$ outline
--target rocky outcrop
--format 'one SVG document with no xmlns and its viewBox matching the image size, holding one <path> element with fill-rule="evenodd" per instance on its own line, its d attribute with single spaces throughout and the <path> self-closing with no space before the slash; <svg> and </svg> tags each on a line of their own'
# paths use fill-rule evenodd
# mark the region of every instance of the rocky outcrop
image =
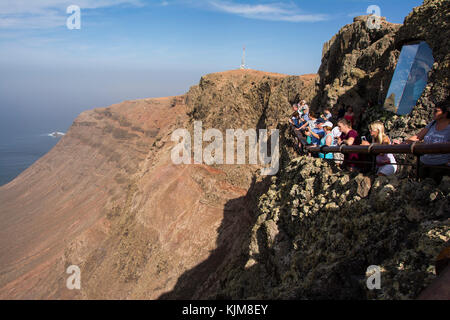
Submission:
<svg viewBox="0 0 450 320">
<path fill-rule="evenodd" d="M 432 50 L 435 61 L 432 69 L 429 74 L 429 80 L 422 96 L 415 107 L 410 114 L 402 117 L 398 117 L 391 114 L 386 117 L 386 124 L 388 129 L 394 137 L 406 138 L 417 132 L 432 120 L 434 106 L 439 103 L 448 99 L 450 90 L 450 27 L 449 29 L 450 21 L 449 17 L 450 7 L 450 2 L 445 0 L 425 0 L 423 5 L 415 8 L 405 19 L 404 23 L 397 33 L 395 44 L 396 48 L 400 49 L 402 45 L 412 41 L 426 41 Z"/>
<path fill-rule="evenodd" d="M 292 111 L 292 104 L 297 103 L 302 99 L 312 99 L 314 92 L 314 83 L 317 75 L 289 76 L 252 70 L 234 70 L 226 72 L 210 74 L 201 78 L 199 85 L 192 87 L 186 96 L 186 103 L 190 109 L 192 120 L 202 121 L 205 128 L 214 128 L 222 130 L 237 128 L 245 129 L 266 128 L 277 128 L 278 124 L 284 123 L 286 118 Z"/>
<path fill-rule="evenodd" d="M 324 46 L 322 64 L 319 70 L 319 81 L 316 89 L 317 95 L 313 101 L 313 107 L 319 110 L 325 107 L 330 107 L 336 111 L 343 105 L 354 107 L 357 119 L 362 118 L 357 124 L 362 131 L 366 131 L 369 123 L 375 120 L 382 120 L 393 138 L 406 138 L 416 133 L 431 121 L 433 107 L 438 103 L 445 100 L 449 95 L 449 75 L 450 66 L 449 43 L 450 33 L 448 14 L 450 10 L 450 3 L 445 0 L 425 0 L 423 5 L 415 8 L 406 18 L 403 25 L 389 23 L 382 17 L 380 29 L 371 29 L 367 27 L 368 16 L 362 16 L 354 19 L 354 23 L 344 27 L 328 42 Z M 427 42 L 432 49 L 435 62 L 429 76 L 428 84 L 422 96 L 411 113 L 405 116 L 397 116 L 390 112 L 385 111 L 382 107 L 403 45 L 418 40 Z"/>
<path fill-rule="evenodd" d="M 343 173 L 330 164 L 317 159 L 295 157 L 283 134 L 281 142 L 282 161 L 279 175 L 271 179 L 258 176 L 258 166 L 174 165 L 170 157 L 172 147 L 171 134 L 177 128 L 192 128 L 193 121 L 201 120 L 205 129 L 279 128 L 287 134 L 286 117 L 291 111 L 290 105 L 301 98 L 313 102 L 313 108 L 343 104 L 354 105 L 357 115 L 368 102 L 376 104 L 364 112 L 362 122 L 383 119 L 392 135 L 405 136 L 428 123 L 432 106 L 447 97 L 449 88 L 448 1 L 427 1 L 408 16 L 403 26 L 382 21 L 380 30 L 367 30 L 365 17 L 356 18 L 354 23 L 343 28 L 324 48 L 323 62 L 318 74 L 297 77 L 247 70 L 238 70 L 205 76 L 185 96 L 131 101 L 81 114 L 55 148 L 12 182 L 0 188 L 0 298 L 116 299 L 265 298 L 414 299 L 435 277 L 434 260 L 449 238 L 449 181 L 446 177 L 439 186 L 430 181 L 419 184 L 407 178 L 381 178 Z M 402 43 L 414 39 L 426 40 L 433 49 L 436 61 L 426 91 L 411 115 L 397 117 L 376 105 L 387 90 Z M 382 271 L 382 290 L 369 292 L 365 286 L 366 272 L 369 265 L 379 265 Z M 81 268 L 82 290 L 73 292 L 66 288 L 66 268 L 76 264 Z"/>
<path fill-rule="evenodd" d="M 124 102 L 110 107 L 84 112 L 77 118 L 68 132 L 52 150 L 12 182 L 0 188 L 0 212 L 3 222 L 0 227 L 0 298 L 16 299 L 102 297 L 108 297 L 108 289 L 99 285 L 95 292 L 90 291 L 90 274 L 94 275 L 108 256 L 119 254 L 120 259 L 115 260 L 116 266 L 104 273 L 116 279 L 133 279 L 141 270 L 132 266 L 142 266 L 143 251 L 151 248 L 144 245 L 156 236 L 150 232 L 136 236 L 136 246 L 131 245 L 134 241 L 124 238 L 116 242 L 112 241 L 122 231 L 114 216 L 129 206 L 139 190 L 135 183 L 151 166 L 153 157 L 170 130 L 186 117 L 184 106 L 177 97 Z M 66 268 L 71 265 L 79 265 L 82 271 L 83 292 L 71 291 L 65 287 Z M 116 297 L 124 294 L 118 290 Z M 170 110 L 171 117 L 166 116 Z"/>
<path fill-rule="evenodd" d="M 278 177 L 274 177 L 269 191 L 260 198 L 259 207 L 260 215 L 252 230 L 251 235 L 241 259 L 226 271 L 220 282 L 219 296 L 237 299 L 245 298 L 268 299 L 414 299 L 435 277 L 434 261 L 450 238 L 450 179 L 446 177 L 438 187 L 431 179 L 421 183 L 404 179 L 367 176 L 343 173 L 328 163 L 318 159 L 303 157 L 292 161 Z M 381 290 L 369 291 L 366 285 L 366 271 L 372 264 L 381 268 Z"/>
<path fill-rule="evenodd" d="M 317 75 L 290 76 L 253 70 L 234 70 L 225 72 L 210 74 L 202 77 L 199 84 L 192 87 L 186 95 L 186 104 L 188 108 L 189 120 L 184 126 L 193 132 L 193 121 L 201 121 L 204 129 L 219 129 L 224 136 L 227 129 L 279 129 L 281 133 L 280 145 L 286 145 L 290 143 L 288 126 L 286 124 L 286 119 L 292 112 L 292 104 L 297 103 L 302 99 L 311 100 L 315 92 L 314 87 Z M 252 181 L 252 177 L 258 170 L 259 166 L 245 166 L 213 165 L 218 169 L 223 170 L 235 185 L 248 186 Z M 285 148 L 281 148 L 284 155 L 283 159 L 291 156 Z M 257 175 L 258 182 L 261 176 Z"/>
<path fill-rule="evenodd" d="M 429 180 L 419 183 L 404 175 L 387 179 L 360 175 L 356 176 L 340 172 L 321 160 L 302 158 L 285 162 L 278 177 L 273 179 L 269 190 L 260 199 L 257 220 L 239 256 L 222 271 L 213 290 L 205 291 L 203 297 L 216 298 L 311 299 L 413 299 L 436 278 L 434 262 L 441 250 L 447 247 L 450 239 L 449 181 L 446 177 L 440 186 Z M 327 106 L 352 105 L 362 120 L 361 127 L 365 127 L 374 120 L 383 120 L 391 137 L 405 137 L 415 133 L 431 121 L 431 111 L 435 104 L 447 98 L 449 90 L 448 65 L 448 1 L 425 1 L 423 6 L 416 8 L 406 19 L 404 25 L 392 25 L 383 20 L 380 30 L 367 30 L 365 23 L 367 17 L 357 17 L 352 25 L 345 26 L 325 47 L 313 108 L 318 109 Z M 436 60 L 425 92 L 410 115 L 397 116 L 381 108 L 402 46 L 411 40 L 425 40 L 431 45 Z M 380 266 L 382 273 L 382 290 L 370 291 L 366 285 L 366 270 L 371 265 Z"/>
<path fill-rule="evenodd" d="M 337 111 L 341 105 L 353 106 L 358 117 L 363 111 L 362 107 L 367 106 L 369 102 L 374 105 L 378 103 L 387 92 L 400 51 L 395 50 L 395 36 L 401 25 L 387 22 L 384 17 L 380 18 L 380 28 L 372 29 L 368 27 L 369 16 L 361 16 L 355 18 L 353 23 L 345 26 L 329 41 L 324 44 L 322 62 L 318 73 L 319 77 L 316 96 L 312 104 L 313 108 L 320 109 L 327 107 Z"/>
</svg>

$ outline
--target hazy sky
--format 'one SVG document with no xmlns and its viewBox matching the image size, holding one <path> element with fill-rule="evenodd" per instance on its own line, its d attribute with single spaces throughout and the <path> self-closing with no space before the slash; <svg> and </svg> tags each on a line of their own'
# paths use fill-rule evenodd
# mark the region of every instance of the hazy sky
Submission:
<svg viewBox="0 0 450 320">
<path fill-rule="evenodd" d="M 253 69 L 290 74 L 316 73 L 319 68 L 323 43 L 331 38 L 344 25 L 352 22 L 354 16 L 365 14 L 369 5 L 377 5 L 390 22 L 401 23 L 412 8 L 421 4 L 420 0 L 370 1 L 361 0 L 267 1 L 206 0 L 202 1 L 178 0 L 155 1 L 127 0 L 0 0 L 0 135 L 22 131 L 38 133 L 56 130 L 65 131 L 77 115 L 84 110 L 105 106 L 125 100 L 182 94 L 199 81 L 202 74 L 239 68 L 243 45 L 247 46 L 247 65 Z M 69 30 L 66 25 L 68 5 L 78 5 L 81 9 L 81 30 Z"/>
</svg>

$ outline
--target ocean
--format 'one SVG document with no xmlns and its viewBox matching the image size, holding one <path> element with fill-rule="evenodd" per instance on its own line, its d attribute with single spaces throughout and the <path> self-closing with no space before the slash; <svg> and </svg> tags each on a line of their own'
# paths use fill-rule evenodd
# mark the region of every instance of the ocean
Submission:
<svg viewBox="0 0 450 320">
<path fill-rule="evenodd" d="M 29 167 L 36 161 L 47 153 L 56 145 L 60 138 L 55 138 L 48 135 L 50 134 L 23 134 L 10 137 L 0 137 L 0 186 L 6 184 L 14 179 Z"/>
</svg>

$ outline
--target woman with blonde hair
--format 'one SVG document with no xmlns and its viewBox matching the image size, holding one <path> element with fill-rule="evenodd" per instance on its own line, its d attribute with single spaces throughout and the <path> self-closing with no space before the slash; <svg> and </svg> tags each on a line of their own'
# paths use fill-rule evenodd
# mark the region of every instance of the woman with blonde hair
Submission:
<svg viewBox="0 0 450 320">
<path fill-rule="evenodd" d="M 378 168 L 377 174 L 380 176 L 387 176 L 395 174 L 397 170 L 396 160 L 393 154 L 380 154 L 376 156 L 377 170 Z M 373 142 L 379 144 L 387 144 L 387 145 L 391 144 L 389 137 L 385 133 L 385 129 L 384 124 L 380 121 L 375 121 L 369 125 L 370 134 L 371 134 Z M 369 143 L 363 143 L 363 145 L 367 145 Z"/>
</svg>

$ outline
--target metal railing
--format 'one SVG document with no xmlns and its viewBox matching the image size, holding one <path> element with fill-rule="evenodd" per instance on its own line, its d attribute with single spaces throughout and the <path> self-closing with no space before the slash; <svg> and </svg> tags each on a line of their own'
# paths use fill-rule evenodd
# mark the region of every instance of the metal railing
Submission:
<svg viewBox="0 0 450 320">
<path fill-rule="evenodd" d="M 324 146 L 320 147 L 306 146 L 307 150 L 312 153 L 345 153 L 371 154 L 373 155 L 390 153 L 393 154 L 411 154 L 419 156 L 427 154 L 445 154 L 450 153 L 450 143 L 427 144 L 415 142 L 411 144 L 389 145 L 372 144 L 367 146 L 358 145 L 356 146 L 348 146 L 344 145 L 338 146 Z"/>
<path fill-rule="evenodd" d="M 299 138 L 298 136 L 294 135 L 300 142 L 304 150 L 312 154 L 323 153 L 321 154 L 336 153 L 348 154 L 352 153 L 376 156 L 380 154 L 399 154 L 412 155 L 416 157 L 416 163 L 397 162 L 393 165 L 402 166 L 412 166 L 416 167 L 416 173 L 417 179 L 419 179 L 421 167 L 429 167 L 450 170 L 450 166 L 428 166 L 421 163 L 420 158 L 422 155 L 431 154 L 446 154 L 450 153 L 450 143 L 444 143 L 430 144 L 415 142 L 411 144 L 388 145 L 372 144 L 365 146 L 360 145 L 354 146 L 340 145 L 342 146 L 320 146 L 322 147 L 312 146 L 307 144 L 306 138 Z M 344 162 L 350 164 L 370 164 L 375 171 L 376 166 L 376 157 L 373 157 L 372 161 L 342 160 L 333 160 L 337 162 Z"/>
</svg>

